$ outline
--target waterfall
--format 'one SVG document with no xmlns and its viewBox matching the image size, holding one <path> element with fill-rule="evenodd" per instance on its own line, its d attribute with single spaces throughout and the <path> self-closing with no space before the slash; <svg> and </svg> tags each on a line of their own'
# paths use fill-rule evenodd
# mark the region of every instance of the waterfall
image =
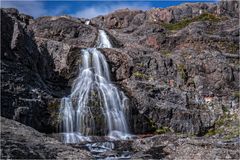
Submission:
<svg viewBox="0 0 240 160">
<path fill-rule="evenodd" d="M 89 136 L 98 135 L 106 135 L 114 139 L 125 139 L 129 137 L 129 132 L 127 123 L 126 116 L 128 112 L 127 98 L 122 91 L 119 90 L 111 81 L 109 68 L 105 57 L 97 48 L 107 48 L 111 48 L 112 46 L 107 35 L 104 30 L 99 30 L 99 42 L 96 48 L 92 48 L 82 49 L 81 51 L 82 59 L 82 63 L 79 69 L 80 71 L 78 76 L 75 80 L 72 86 L 71 94 L 67 97 L 62 98 L 61 102 L 60 113 L 60 131 L 63 135 L 62 141 L 66 143 L 77 143 L 81 141 L 89 141 Z"/>
</svg>

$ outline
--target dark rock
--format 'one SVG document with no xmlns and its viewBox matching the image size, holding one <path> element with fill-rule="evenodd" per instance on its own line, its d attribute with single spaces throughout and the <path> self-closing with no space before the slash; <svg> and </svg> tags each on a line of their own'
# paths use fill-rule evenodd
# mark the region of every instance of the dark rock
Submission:
<svg viewBox="0 0 240 160">
<path fill-rule="evenodd" d="M 68 158 L 79 159 L 77 158 L 84 159 L 88 159 L 92 157 L 89 152 L 78 149 L 73 148 L 69 146 L 65 145 L 58 141 L 52 138 L 50 138 L 43 134 L 33 129 L 18 122 L 1 117 L 1 159 L 61 159 Z"/>
</svg>

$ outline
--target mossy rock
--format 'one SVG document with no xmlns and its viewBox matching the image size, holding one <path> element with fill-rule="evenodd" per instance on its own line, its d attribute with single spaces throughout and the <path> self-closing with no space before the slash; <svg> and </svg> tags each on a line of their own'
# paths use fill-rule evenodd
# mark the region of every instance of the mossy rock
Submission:
<svg viewBox="0 0 240 160">
<path fill-rule="evenodd" d="M 186 69 L 186 66 L 183 64 L 178 64 L 177 67 L 178 72 L 179 72 L 182 79 L 186 82 L 188 77 Z"/>
<path fill-rule="evenodd" d="M 189 19 L 184 19 L 176 23 L 163 23 L 162 26 L 167 29 L 170 30 L 179 30 L 186 27 L 187 26 L 191 23 L 194 22 L 199 21 L 203 21 L 218 22 L 222 19 L 221 18 L 213 14 L 205 13 L 203 14 L 202 14 L 196 17 Z"/>
<path fill-rule="evenodd" d="M 170 57 L 172 53 L 170 53 L 172 52 L 168 50 L 164 50 L 160 52 L 166 57 Z"/>
<path fill-rule="evenodd" d="M 146 77 L 148 76 L 143 73 L 138 71 L 137 71 L 133 73 L 133 76 L 140 79 L 149 79 Z"/>
<path fill-rule="evenodd" d="M 240 127 L 239 120 L 237 114 L 232 114 L 232 115 L 227 112 L 224 112 L 224 115 L 218 119 L 215 123 L 214 128 L 211 128 L 206 134 L 206 136 L 219 136 L 223 138 L 228 140 L 237 137 L 239 137 L 240 135 L 239 130 L 240 132 Z"/>
<path fill-rule="evenodd" d="M 240 98 L 240 91 L 236 91 L 232 93 L 233 97 L 236 98 Z"/>
</svg>

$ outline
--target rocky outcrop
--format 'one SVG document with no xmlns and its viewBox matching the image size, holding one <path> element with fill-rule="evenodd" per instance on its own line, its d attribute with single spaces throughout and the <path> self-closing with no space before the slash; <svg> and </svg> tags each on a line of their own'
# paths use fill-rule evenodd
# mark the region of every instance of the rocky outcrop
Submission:
<svg viewBox="0 0 240 160">
<path fill-rule="evenodd" d="M 63 159 L 67 158 L 74 159 L 90 159 L 91 157 L 90 153 L 86 151 L 78 149 L 65 145 L 60 142 L 41 133 L 40 133 L 32 128 L 24 125 L 18 122 L 1 117 L 1 159 Z"/>
<path fill-rule="evenodd" d="M 236 149 L 239 144 L 238 140 L 229 141 L 216 139 L 193 138 L 187 138 L 183 136 L 169 135 L 163 135 L 157 136 L 147 138 L 139 139 L 133 142 L 131 147 L 136 153 L 131 158 L 143 158 L 141 157 L 150 158 L 157 158 L 161 157 L 165 159 L 204 159 L 208 160 L 213 159 L 239 159 L 240 153 L 238 149 Z"/>
<path fill-rule="evenodd" d="M 54 70 L 54 60 L 48 52 L 41 51 L 37 45 L 31 32 L 27 28 L 28 24 L 34 20 L 31 17 L 23 15 L 18 13 L 18 11 L 14 9 L 1 9 L 1 21 L 2 33 L 4 33 L 1 37 L 1 49 L 2 53 L 1 60 L 1 68 L 2 72 L 1 81 L 1 95 L 2 99 L 1 104 L 1 115 L 5 117 L 13 119 L 33 127 L 43 132 L 51 132 L 54 130 L 48 106 L 49 101 L 55 97 L 62 97 L 69 88 L 67 85 L 67 81 Z"/>
<path fill-rule="evenodd" d="M 56 132 L 58 125 L 58 114 L 60 98 L 69 94 L 72 81 L 77 75 L 81 63 L 80 52 L 81 48 L 93 47 L 98 40 L 98 28 L 105 29 L 114 45 L 114 49 L 101 49 L 108 60 L 112 73 L 112 80 L 128 95 L 132 114 L 129 118 L 131 123 L 132 132 L 137 133 L 153 132 L 166 127 L 173 132 L 182 132 L 192 134 L 203 135 L 207 133 L 209 129 L 213 129 L 217 121 L 226 114 L 234 115 L 239 108 L 239 69 L 238 65 L 239 57 L 239 21 L 236 17 L 237 13 L 238 3 L 234 1 L 229 2 L 225 1 L 218 4 L 200 3 L 190 3 L 164 9 L 154 9 L 146 11 L 123 9 L 104 16 L 97 17 L 90 20 L 90 25 L 86 25 L 84 19 L 79 19 L 66 16 L 33 18 L 19 13 L 13 9 L 1 9 L 2 21 L 2 54 L 2 91 L 2 104 L 1 115 L 28 125 L 42 132 Z"/>
<path fill-rule="evenodd" d="M 233 17 L 239 18 L 239 2 L 235 0 L 228 1 L 226 0 L 221 0 L 218 6 L 218 13 L 222 15 L 227 15 Z"/>
<path fill-rule="evenodd" d="M 168 24 L 160 20 L 150 23 L 144 17 L 138 28 L 130 22 L 127 26 L 116 29 L 108 28 L 110 34 L 123 44 L 121 48 L 111 50 L 107 49 L 103 50 L 108 58 L 112 67 L 112 74 L 117 83 L 123 88 L 130 98 L 133 111 L 132 118 L 132 130 L 138 133 L 149 131 L 151 127 L 154 131 L 166 127 L 173 131 L 202 135 L 206 134 L 209 129 L 214 128 L 216 121 L 222 118 L 225 113 L 234 115 L 238 115 L 239 103 L 239 69 L 238 65 L 239 57 L 239 38 L 239 30 L 238 19 L 231 16 L 227 18 L 225 16 L 220 16 L 216 13 L 205 10 L 208 13 L 199 13 L 186 20 L 179 18 L 178 22 Z M 180 8 L 189 4 L 170 8 L 173 9 Z M 211 8 L 212 5 L 201 4 L 203 6 Z M 124 13 L 130 10 L 119 10 Z M 198 7 L 199 4 L 191 4 Z M 104 18 L 113 16 L 110 14 Z M 237 128 L 236 124 L 232 127 Z"/>
</svg>

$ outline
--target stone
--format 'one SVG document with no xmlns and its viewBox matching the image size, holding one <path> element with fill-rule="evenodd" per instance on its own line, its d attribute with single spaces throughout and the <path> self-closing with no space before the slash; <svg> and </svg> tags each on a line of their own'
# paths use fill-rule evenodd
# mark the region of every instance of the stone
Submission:
<svg viewBox="0 0 240 160">
<path fill-rule="evenodd" d="M 2 58 L 1 63 L 2 67 L 1 88 L 2 102 L 1 115 L 8 118 L 17 120 L 42 132 L 51 133 L 58 131 L 57 114 L 60 99 L 70 93 L 71 85 L 78 74 L 81 61 L 81 49 L 95 46 L 98 41 L 98 28 L 104 29 L 113 44 L 113 48 L 101 50 L 106 57 L 111 70 L 111 80 L 129 97 L 129 106 L 131 113 L 128 118 L 131 130 L 133 134 L 152 133 L 167 127 L 167 131 L 193 134 L 201 136 L 206 134 L 224 114 L 223 108 L 230 113 L 232 108 L 239 109 L 239 98 L 235 92 L 239 90 L 239 69 L 238 65 L 239 39 L 239 21 L 235 16 L 238 12 L 236 2 L 223 1 L 215 4 L 205 3 L 188 3 L 163 9 L 153 9 L 146 11 L 122 9 L 104 16 L 99 16 L 91 19 L 89 25 L 85 25 L 86 19 L 80 19 L 67 16 L 47 16 L 34 19 L 30 16 L 20 14 L 14 9 L 1 9 L 2 34 L 1 39 Z M 172 29 L 167 25 L 180 25 L 187 19 L 189 20 L 182 26 Z M 218 12 L 220 7 L 222 11 Z"/>
<path fill-rule="evenodd" d="M 73 148 L 70 146 L 64 144 L 37 131 L 30 127 L 24 125 L 18 122 L 1 117 L 1 159 L 59 159 L 72 158 L 76 159 L 80 158 L 83 159 L 87 159 L 91 158 L 91 154 L 89 152 L 82 150 Z"/>
</svg>

